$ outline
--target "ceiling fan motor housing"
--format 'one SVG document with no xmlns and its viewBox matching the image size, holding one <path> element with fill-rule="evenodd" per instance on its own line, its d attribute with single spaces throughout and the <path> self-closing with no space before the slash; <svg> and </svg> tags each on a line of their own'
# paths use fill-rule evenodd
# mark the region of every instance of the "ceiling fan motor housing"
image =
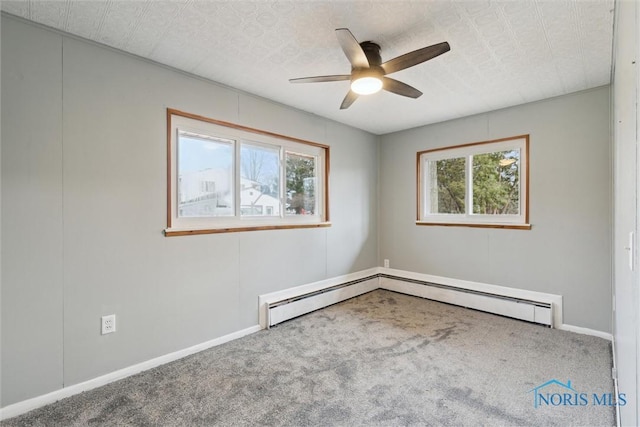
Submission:
<svg viewBox="0 0 640 427">
<path fill-rule="evenodd" d="M 381 60 L 380 51 L 381 47 L 377 44 L 370 41 L 365 41 L 360 44 L 368 60 L 370 67 L 379 66 L 381 65 Z"/>
<path fill-rule="evenodd" d="M 351 79 L 353 81 L 365 77 L 369 77 L 382 78 L 385 74 L 383 69 L 381 67 L 381 62 L 380 47 L 378 44 L 368 41 L 360 43 L 369 63 L 369 68 L 353 68 Z"/>
</svg>

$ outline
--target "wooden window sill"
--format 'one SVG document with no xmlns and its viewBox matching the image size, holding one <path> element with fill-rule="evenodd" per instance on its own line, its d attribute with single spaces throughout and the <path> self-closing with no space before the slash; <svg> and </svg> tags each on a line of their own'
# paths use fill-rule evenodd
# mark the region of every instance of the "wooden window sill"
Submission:
<svg viewBox="0 0 640 427">
<path fill-rule="evenodd" d="M 416 221 L 416 225 L 425 226 L 435 226 L 458 227 L 487 228 L 500 229 L 508 229 L 529 230 L 533 229 L 531 224 L 502 224 L 480 223 L 446 223 L 430 222 Z"/>
<path fill-rule="evenodd" d="M 223 227 L 219 228 L 201 229 L 165 229 L 164 232 L 165 237 L 210 234 L 227 233 L 253 231 L 275 230 L 286 229 L 318 228 L 328 227 L 332 226 L 330 222 L 323 222 L 321 223 L 289 224 L 278 224 L 254 226 Z"/>
</svg>

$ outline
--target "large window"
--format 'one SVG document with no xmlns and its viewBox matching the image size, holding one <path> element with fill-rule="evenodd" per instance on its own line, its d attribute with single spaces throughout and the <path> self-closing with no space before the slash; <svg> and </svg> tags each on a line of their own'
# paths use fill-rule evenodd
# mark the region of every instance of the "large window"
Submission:
<svg viewBox="0 0 640 427">
<path fill-rule="evenodd" d="M 530 229 L 528 214 L 528 135 L 516 137 L 417 152 L 418 176 L 418 210 L 417 225 L 452 225 L 482 227 L 511 228 Z"/>
<path fill-rule="evenodd" d="M 328 226 L 328 172 L 329 148 L 323 145 L 202 117 L 168 109 L 167 113 L 168 127 L 168 193 L 167 236 L 267 229 Z"/>
</svg>

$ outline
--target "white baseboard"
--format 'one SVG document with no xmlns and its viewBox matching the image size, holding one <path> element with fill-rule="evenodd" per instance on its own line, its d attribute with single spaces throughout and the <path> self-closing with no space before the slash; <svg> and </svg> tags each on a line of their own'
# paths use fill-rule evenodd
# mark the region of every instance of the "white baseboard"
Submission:
<svg viewBox="0 0 640 427">
<path fill-rule="evenodd" d="M 611 333 L 604 332 L 587 328 L 570 325 L 566 324 L 561 324 L 557 329 L 576 333 L 584 335 L 589 335 L 605 339 L 611 341 L 614 339 Z"/>
<path fill-rule="evenodd" d="M 127 367 L 93 379 L 76 384 L 33 398 L 0 408 L 0 421 L 17 416 L 37 408 L 53 403 L 57 401 L 116 381 L 176 360 L 245 336 L 263 329 L 258 325 L 250 327 L 203 343 L 202 343 Z"/>
</svg>

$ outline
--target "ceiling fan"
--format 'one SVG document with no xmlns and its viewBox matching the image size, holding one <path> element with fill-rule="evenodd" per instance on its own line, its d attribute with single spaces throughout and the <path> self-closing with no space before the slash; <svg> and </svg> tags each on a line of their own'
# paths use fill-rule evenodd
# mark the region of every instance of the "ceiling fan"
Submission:
<svg viewBox="0 0 640 427">
<path fill-rule="evenodd" d="M 351 80 L 351 87 L 339 109 L 347 109 L 361 95 L 373 94 L 383 89 L 396 94 L 412 98 L 417 98 L 421 96 L 422 92 L 413 87 L 394 79 L 385 76 L 429 60 L 449 51 L 450 47 L 447 41 L 416 50 L 382 63 L 380 53 L 380 46 L 370 41 L 359 43 L 347 28 L 340 28 L 335 30 L 338 41 L 341 47 L 352 66 L 351 74 L 319 76 L 290 79 L 290 83 L 305 83 L 343 81 Z"/>
</svg>

